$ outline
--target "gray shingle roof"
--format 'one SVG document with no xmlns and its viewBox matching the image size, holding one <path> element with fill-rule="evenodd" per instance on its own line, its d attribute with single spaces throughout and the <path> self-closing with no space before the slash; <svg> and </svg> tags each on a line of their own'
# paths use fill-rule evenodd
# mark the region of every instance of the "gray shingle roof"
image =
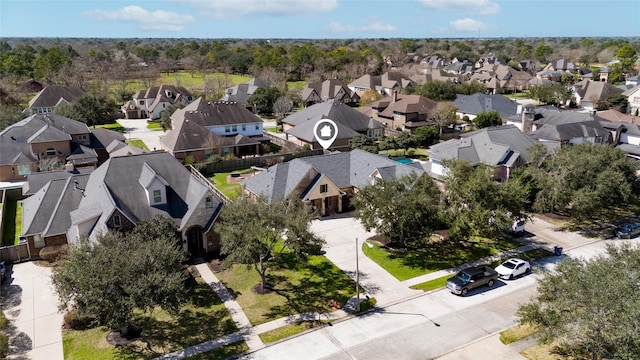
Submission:
<svg viewBox="0 0 640 360">
<path fill-rule="evenodd" d="M 71 215 L 72 221 L 76 224 L 96 218 L 92 236 L 101 231 L 107 231 L 106 221 L 116 209 L 134 222 L 151 219 L 157 215 L 172 219 L 177 226 L 182 231 L 193 225 L 203 226 L 210 224 L 220 202 L 217 198 L 213 197 L 215 205 L 211 208 L 204 209 L 206 197 L 212 195 L 206 186 L 193 177 L 185 167 L 168 153 L 156 152 L 111 158 L 98 168 L 91 174 L 86 186 L 86 195 L 80 203 L 77 210 L 73 211 Z M 150 206 L 145 189 L 138 180 L 145 177 L 150 173 L 149 168 L 167 184 L 167 204 Z M 69 233 L 71 242 L 74 234 Z"/>
<path fill-rule="evenodd" d="M 306 181 L 310 182 L 321 174 L 327 177 L 341 189 L 353 187 L 359 188 L 371 184 L 371 174 L 377 169 L 386 176 L 393 174 L 400 176 L 412 173 L 422 174 L 424 171 L 420 168 L 404 165 L 387 158 L 357 149 L 348 152 L 336 152 L 331 154 L 295 159 L 287 163 L 277 164 L 243 182 L 244 187 L 253 194 L 266 196 L 269 201 L 274 201 L 284 198 L 296 190 L 303 192 L 308 186 Z"/>
<path fill-rule="evenodd" d="M 525 162 L 529 162 L 529 148 L 535 143 L 530 137 L 524 134 L 515 125 L 507 125 L 481 129 L 471 132 L 462 135 L 460 139 L 453 139 L 431 146 L 430 151 L 430 158 L 437 160 L 454 159 L 467 161 L 474 166 L 481 163 L 493 166 L 513 164 L 519 157 Z"/>
<path fill-rule="evenodd" d="M 506 117 L 516 114 L 518 109 L 518 103 L 500 94 L 488 95 L 477 93 L 472 95 L 464 95 L 460 94 L 456 95 L 456 99 L 454 101 L 454 106 L 461 112 L 476 115 L 483 112 L 494 111 L 498 111 L 501 117 Z"/>
<path fill-rule="evenodd" d="M 69 103 L 74 101 L 85 94 L 83 90 L 77 87 L 67 86 L 58 86 L 52 85 L 44 88 L 29 101 L 29 109 L 32 109 L 46 107 L 56 107 L 62 98 Z"/>
</svg>

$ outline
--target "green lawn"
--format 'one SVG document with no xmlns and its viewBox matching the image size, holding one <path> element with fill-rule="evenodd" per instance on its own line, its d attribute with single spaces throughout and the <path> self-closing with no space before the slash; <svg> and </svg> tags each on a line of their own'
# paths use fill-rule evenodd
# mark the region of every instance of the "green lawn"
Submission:
<svg viewBox="0 0 640 360">
<path fill-rule="evenodd" d="M 19 242 L 19 238 L 22 232 L 21 226 L 22 224 L 22 205 L 20 201 L 14 200 L 7 200 L 4 206 L 4 215 L 3 224 L 4 224 L 2 236 L 2 246 L 6 246 L 17 245 Z"/>
<path fill-rule="evenodd" d="M 162 128 L 162 124 L 159 122 L 153 121 L 155 122 L 151 122 L 146 126 L 148 129 L 156 131 L 163 130 Z"/>
<path fill-rule="evenodd" d="M 116 348 L 106 341 L 107 329 L 103 327 L 80 331 L 75 330 L 63 332 L 63 347 L 65 359 L 149 359 L 238 331 L 227 310 L 208 285 L 198 278 L 197 284 L 188 292 L 189 300 L 182 306 L 178 315 L 173 316 L 161 310 L 157 310 L 150 314 L 136 313 L 131 323 L 138 325 L 143 328 L 142 338 L 133 342 L 128 346 Z M 246 351 L 246 345 L 231 347 L 240 352 Z"/>
<path fill-rule="evenodd" d="M 399 280 L 402 281 L 439 270 L 453 267 L 520 246 L 521 244 L 503 238 L 494 240 L 483 238 L 473 238 L 468 241 L 462 242 L 439 241 L 435 240 L 430 241 L 420 249 L 396 252 L 384 248 L 375 243 L 373 247 L 365 246 L 361 247 L 365 254 Z"/>
<path fill-rule="evenodd" d="M 288 81 L 287 83 L 287 87 L 289 91 L 293 91 L 298 92 L 302 90 L 307 83 L 306 81 Z"/>
<path fill-rule="evenodd" d="M 258 294 L 252 290 L 261 281 L 258 273 L 251 267 L 236 265 L 216 275 L 237 299 L 251 323 L 256 325 L 290 315 L 307 312 L 328 312 L 332 309 L 329 305 L 332 300 L 336 300 L 340 305 L 355 294 L 355 283 L 337 267 L 323 256 L 312 256 L 306 265 L 298 264 L 292 254 L 285 253 L 282 260 L 267 272 L 268 280 L 274 290 L 266 294 Z M 289 336 L 289 329 L 284 336 Z M 282 335 L 271 335 L 277 337 Z"/>
<path fill-rule="evenodd" d="M 266 131 L 273 132 L 277 132 L 277 127 L 275 126 L 273 127 L 264 127 L 265 132 Z"/>
<path fill-rule="evenodd" d="M 130 139 L 126 140 L 126 143 L 132 146 L 138 147 L 147 150 L 149 150 L 145 143 L 140 139 L 137 139 L 133 138 L 135 139 Z"/>
<path fill-rule="evenodd" d="M 238 181 L 237 183 L 228 182 L 227 178 L 232 172 L 226 172 L 222 173 L 216 173 L 213 177 L 209 178 L 214 184 L 216 188 L 232 200 L 236 199 L 240 196 L 241 192 L 241 185 Z M 239 170 L 233 171 L 235 173 L 243 174 L 252 172 L 252 169 L 243 169 Z"/>
<path fill-rule="evenodd" d="M 302 322 L 292 323 L 276 329 L 260 334 L 259 335 L 260 339 L 265 343 L 271 343 L 291 336 L 319 326 L 324 322 L 312 321 L 304 321 Z"/>
<path fill-rule="evenodd" d="M 231 358 L 235 355 L 243 353 L 249 350 L 248 345 L 243 341 L 233 343 L 213 350 L 208 352 L 186 358 L 186 359 L 191 360 L 221 360 Z"/>
<path fill-rule="evenodd" d="M 95 128 L 102 128 L 120 132 L 123 133 L 124 133 L 126 129 L 116 122 L 117 123 L 105 124 L 99 125 L 95 125 Z"/>
<path fill-rule="evenodd" d="M 221 76 L 229 79 L 230 86 L 248 82 L 252 77 L 233 74 L 215 73 L 208 73 L 204 78 L 202 73 L 197 72 L 192 75 L 192 74 L 186 71 L 177 71 L 179 72 L 167 73 L 161 73 L 159 78 L 156 82 L 156 85 L 167 84 L 184 87 L 188 89 L 203 89 L 206 80 Z"/>
<path fill-rule="evenodd" d="M 452 275 L 447 275 L 422 283 L 410 287 L 413 289 L 421 290 L 425 291 L 429 291 L 444 287 L 446 286 L 446 280 Z M 553 255 L 553 253 L 544 249 L 535 249 L 519 254 L 518 253 L 517 257 L 529 261 L 533 261 L 541 258 L 546 257 Z M 501 259 L 492 262 L 486 265 L 495 268 L 506 259 Z"/>
</svg>

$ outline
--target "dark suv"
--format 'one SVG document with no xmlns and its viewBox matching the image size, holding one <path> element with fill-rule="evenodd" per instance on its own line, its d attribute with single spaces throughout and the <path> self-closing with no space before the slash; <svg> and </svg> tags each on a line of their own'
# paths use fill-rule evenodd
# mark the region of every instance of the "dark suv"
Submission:
<svg viewBox="0 0 640 360">
<path fill-rule="evenodd" d="M 466 268 L 460 271 L 446 281 L 446 286 L 452 293 L 463 296 L 467 295 L 468 291 L 484 285 L 492 287 L 500 275 L 492 268 L 485 266 L 471 266 L 473 267 Z"/>
</svg>

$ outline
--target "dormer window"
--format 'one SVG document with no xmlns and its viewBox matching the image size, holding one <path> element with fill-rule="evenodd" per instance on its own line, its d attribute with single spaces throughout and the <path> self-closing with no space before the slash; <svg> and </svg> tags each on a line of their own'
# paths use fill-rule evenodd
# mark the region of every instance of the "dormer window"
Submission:
<svg viewBox="0 0 640 360">
<path fill-rule="evenodd" d="M 162 194 L 161 190 L 153 190 L 153 200 L 154 204 L 161 203 L 162 201 Z"/>
<path fill-rule="evenodd" d="M 170 90 L 166 90 L 166 96 L 170 98 L 174 96 L 173 95 L 171 91 Z"/>
<path fill-rule="evenodd" d="M 120 228 L 122 226 L 121 217 L 121 216 L 116 214 L 116 215 L 113 216 L 113 226 L 116 228 Z"/>
<path fill-rule="evenodd" d="M 49 156 L 56 156 L 57 153 L 56 150 L 52 148 L 48 148 L 46 151 L 46 155 Z"/>
<path fill-rule="evenodd" d="M 213 198 L 211 196 L 207 196 L 206 199 L 206 208 L 212 208 L 213 206 Z"/>
</svg>

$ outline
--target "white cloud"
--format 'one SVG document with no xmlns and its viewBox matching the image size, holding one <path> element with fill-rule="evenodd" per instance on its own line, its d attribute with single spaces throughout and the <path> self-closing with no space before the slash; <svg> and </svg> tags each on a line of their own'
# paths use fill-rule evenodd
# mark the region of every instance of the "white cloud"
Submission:
<svg viewBox="0 0 640 360">
<path fill-rule="evenodd" d="M 392 25 L 383 23 L 378 21 L 369 24 L 361 26 L 346 25 L 339 23 L 333 22 L 328 25 L 329 31 L 336 33 L 361 32 L 392 32 L 398 29 Z"/>
<path fill-rule="evenodd" d="M 131 5 L 117 10 L 104 10 L 98 9 L 85 12 L 82 16 L 95 20 L 108 21 L 131 22 L 137 24 L 138 28 L 142 30 L 153 30 L 180 31 L 184 30 L 186 25 L 194 22 L 194 17 L 190 15 L 176 13 L 159 10 L 153 11 L 149 11 L 139 6 Z"/>
<path fill-rule="evenodd" d="M 216 17 L 229 17 L 256 14 L 263 15 L 310 15 L 333 10 L 338 7 L 338 0 L 173 0 L 181 2 L 187 3 L 202 10 L 205 14 Z"/>
<path fill-rule="evenodd" d="M 500 9 L 499 4 L 489 1 L 491 0 L 419 0 L 426 7 L 432 9 L 466 14 L 487 15 L 499 13 Z"/>
<path fill-rule="evenodd" d="M 453 30 L 465 32 L 477 31 L 482 29 L 486 29 L 487 27 L 485 24 L 479 21 L 468 18 L 460 19 L 449 22 L 449 27 Z"/>
</svg>

